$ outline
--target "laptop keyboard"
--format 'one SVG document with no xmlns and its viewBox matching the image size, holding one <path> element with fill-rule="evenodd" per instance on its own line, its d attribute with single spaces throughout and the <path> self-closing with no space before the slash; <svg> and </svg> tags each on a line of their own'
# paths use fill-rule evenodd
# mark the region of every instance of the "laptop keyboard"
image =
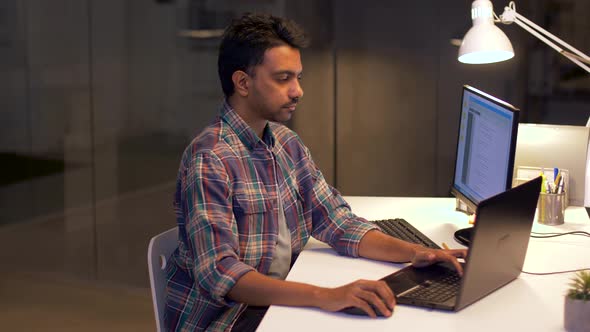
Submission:
<svg viewBox="0 0 590 332">
<path fill-rule="evenodd" d="M 394 218 L 396 219 L 377 220 L 372 222 L 380 228 L 384 233 L 397 238 L 401 239 L 405 241 L 422 245 L 429 248 L 436 249 L 440 249 L 442 248 L 404 219 L 400 218 Z"/>
<path fill-rule="evenodd" d="M 452 297 L 457 295 L 459 288 L 461 279 L 458 274 L 454 273 L 447 276 L 439 280 L 433 281 L 428 281 L 402 294 L 404 297 L 418 300 L 441 303 L 444 302 Z"/>
</svg>

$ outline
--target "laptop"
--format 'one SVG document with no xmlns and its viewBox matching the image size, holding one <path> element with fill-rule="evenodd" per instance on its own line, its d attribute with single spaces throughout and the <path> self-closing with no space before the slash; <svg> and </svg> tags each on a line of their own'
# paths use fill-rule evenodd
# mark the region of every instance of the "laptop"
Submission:
<svg viewBox="0 0 590 332">
<path fill-rule="evenodd" d="M 422 268 L 409 266 L 381 279 L 385 281 L 394 292 L 398 304 L 402 304 L 454 311 L 458 311 L 486 296 L 517 278 L 523 267 L 541 185 L 541 176 L 511 189 L 484 200 L 477 207 L 477 220 L 474 228 L 473 237 L 466 261 L 463 265 L 464 274 L 461 279 L 449 263 L 441 263 Z"/>
</svg>

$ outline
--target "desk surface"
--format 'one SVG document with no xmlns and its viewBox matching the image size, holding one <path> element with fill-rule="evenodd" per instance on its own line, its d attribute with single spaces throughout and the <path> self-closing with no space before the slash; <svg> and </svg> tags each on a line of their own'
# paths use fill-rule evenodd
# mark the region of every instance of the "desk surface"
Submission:
<svg viewBox="0 0 590 332">
<path fill-rule="evenodd" d="M 314 308 L 271 306 L 260 325 L 257 331 L 392 331 L 410 328 L 419 331 L 454 331 L 463 330 L 496 331 L 500 329 L 515 330 L 563 331 L 563 317 L 564 295 L 572 273 L 559 275 L 541 276 L 522 274 L 517 279 L 459 312 L 448 312 L 401 305 L 396 306 L 393 317 L 372 319 L 368 317 L 351 316 L 341 313 L 333 313 Z M 406 219 L 436 242 L 445 242 L 452 248 L 463 247 L 452 239 L 454 231 L 469 225 L 467 216 L 454 210 L 455 199 L 451 198 L 398 198 L 376 197 L 346 197 L 354 213 L 370 220 L 399 217 Z M 340 256 L 325 244 L 315 240 L 309 242 L 290 272 L 287 279 L 326 287 L 335 287 L 360 279 L 379 279 L 403 267 L 405 265 L 372 261 L 367 259 Z M 576 269 L 590 266 L 590 237 L 569 236 L 547 239 L 531 238 L 523 270 L 531 272 L 541 272 Z M 566 210 L 565 224 L 558 226 L 545 226 L 535 222 L 533 228 L 534 232 L 564 232 L 574 230 L 590 231 L 590 220 L 582 207 L 571 207 Z"/>
</svg>

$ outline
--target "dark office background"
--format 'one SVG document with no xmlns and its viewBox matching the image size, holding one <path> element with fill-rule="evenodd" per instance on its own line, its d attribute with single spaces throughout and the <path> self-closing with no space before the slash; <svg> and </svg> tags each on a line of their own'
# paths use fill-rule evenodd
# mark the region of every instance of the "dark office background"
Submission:
<svg viewBox="0 0 590 332">
<path fill-rule="evenodd" d="M 0 4 L 0 262 L 0 321 L 5 330 L 153 330 L 146 262 L 148 238 L 175 225 L 171 202 L 180 154 L 193 137 L 214 116 L 222 98 L 216 73 L 216 56 L 220 30 L 234 17 L 245 11 L 268 12 L 293 18 L 307 29 L 313 45 L 303 52 L 305 98 L 289 125 L 300 134 L 329 181 L 347 195 L 400 196 L 447 196 L 452 172 L 461 86 L 468 83 L 522 108 L 524 122 L 585 125 L 590 113 L 590 76 L 515 25 L 502 27 L 515 46 L 516 58 L 504 63 L 476 66 L 461 64 L 456 59 L 458 48 L 450 43 L 469 30 L 471 1 L 297 0 L 126 0 L 3 0 Z M 590 2 L 582 0 L 519 0 L 517 10 L 586 53 L 590 52 L 590 27 L 585 14 L 590 12 Z M 509 1 L 493 1 L 498 15 Z"/>
</svg>

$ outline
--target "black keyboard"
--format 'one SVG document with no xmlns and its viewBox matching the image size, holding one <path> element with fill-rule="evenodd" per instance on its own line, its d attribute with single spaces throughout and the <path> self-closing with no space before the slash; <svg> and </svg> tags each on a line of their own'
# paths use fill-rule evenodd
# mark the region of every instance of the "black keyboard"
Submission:
<svg viewBox="0 0 590 332">
<path fill-rule="evenodd" d="M 406 219 L 399 218 L 393 219 L 371 221 L 380 228 L 384 233 L 389 235 L 403 240 L 409 242 L 422 245 L 429 248 L 436 249 L 440 249 L 442 248 L 425 235 L 405 220 Z"/>
<path fill-rule="evenodd" d="M 452 297 L 457 295 L 459 288 L 461 279 L 457 273 L 453 273 L 439 280 L 426 282 L 425 283 L 410 290 L 403 294 L 404 297 L 424 301 L 440 303 L 444 302 Z"/>
</svg>

